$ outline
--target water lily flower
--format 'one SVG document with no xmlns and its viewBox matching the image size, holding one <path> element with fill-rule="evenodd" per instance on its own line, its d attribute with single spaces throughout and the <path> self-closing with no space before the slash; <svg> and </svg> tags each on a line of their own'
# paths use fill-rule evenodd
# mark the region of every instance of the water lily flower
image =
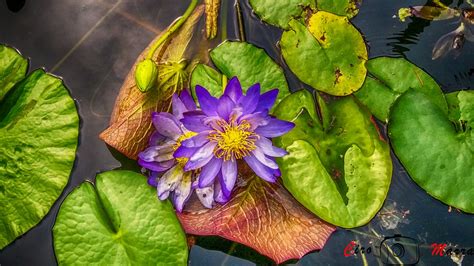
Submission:
<svg viewBox="0 0 474 266">
<path fill-rule="evenodd" d="M 256 84 L 250 87 L 244 96 L 238 79 L 234 77 L 229 82 L 223 95 L 218 99 L 214 97 L 204 88 L 196 85 L 196 93 L 201 110 L 185 112 L 181 121 L 187 129 L 197 133 L 197 134 L 183 141 L 181 146 L 174 153 L 175 157 L 185 157 L 189 158 L 184 168 L 185 171 L 201 169 L 198 179 L 198 187 L 203 188 L 214 184 L 215 200 L 222 203 L 228 201 L 237 178 L 237 160 L 243 159 L 258 176 L 269 182 L 275 182 L 281 174 L 278 166 L 274 158 L 283 156 L 288 153 L 284 150 L 273 146 L 270 138 L 281 136 L 289 131 L 295 126 L 292 122 L 280 120 L 268 114 L 275 102 L 278 94 L 278 88 L 260 95 L 260 85 Z"/>
<path fill-rule="evenodd" d="M 197 134 L 187 130 L 179 120 L 183 118 L 183 112 L 196 110 L 196 106 L 191 96 L 187 91 L 183 91 L 179 97 L 176 93 L 172 97 L 172 108 L 173 114 L 163 112 L 152 114 L 152 121 L 156 130 L 150 138 L 150 146 L 144 151 L 139 154 L 139 164 L 150 172 L 148 182 L 152 186 L 157 187 L 157 193 L 160 200 L 166 200 L 172 193 L 172 201 L 178 213 L 182 211 L 185 203 L 189 198 L 193 189 L 192 184 L 196 174 L 194 171 L 186 171 L 183 169 L 188 159 L 185 157 L 174 157 L 173 154 L 180 146 L 183 141 Z M 204 198 L 198 193 L 200 199 L 204 206 L 211 208 L 213 201 L 212 197 Z M 204 187 L 197 190 L 209 190 Z"/>
</svg>

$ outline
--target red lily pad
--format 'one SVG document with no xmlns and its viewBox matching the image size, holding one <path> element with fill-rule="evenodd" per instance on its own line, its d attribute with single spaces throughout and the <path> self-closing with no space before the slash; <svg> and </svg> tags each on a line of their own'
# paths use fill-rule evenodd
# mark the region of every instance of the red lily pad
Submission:
<svg viewBox="0 0 474 266">
<path fill-rule="evenodd" d="M 196 198 L 192 198 L 183 212 L 178 217 L 183 227 L 188 234 L 199 235 L 215 235 L 246 245 L 271 258 L 277 263 L 281 263 L 290 259 L 297 259 L 314 250 L 322 249 L 330 235 L 335 231 L 335 227 L 324 222 L 309 212 L 293 198 L 287 190 L 279 183 L 268 183 L 253 175 L 247 179 L 242 180 L 231 199 L 226 205 L 219 205 L 211 209 L 203 208 Z"/>
</svg>

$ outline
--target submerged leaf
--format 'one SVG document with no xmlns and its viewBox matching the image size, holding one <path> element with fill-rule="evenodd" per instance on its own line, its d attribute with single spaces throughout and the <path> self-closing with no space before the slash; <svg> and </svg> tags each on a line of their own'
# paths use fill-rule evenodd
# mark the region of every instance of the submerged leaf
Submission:
<svg viewBox="0 0 474 266">
<path fill-rule="evenodd" d="M 346 17 L 351 18 L 357 15 L 359 11 L 359 7 L 361 6 L 362 2 L 362 0 L 318 0 L 317 3 L 317 9 L 333 13 L 339 15 L 344 16 L 348 16 Z"/>
<path fill-rule="evenodd" d="M 4 45 L 0 45 L 0 102 L 8 92 L 16 83 L 20 81 L 25 77 L 28 67 L 28 60 L 21 56 L 19 52 L 12 48 Z"/>
<path fill-rule="evenodd" d="M 175 215 L 173 207 L 168 201 L 159 201 L 156 197 L 156 190 L 148 185 L 145 177 L 133 172 L 125 171 L 110 171 L 97 175 L 96 180 L 96 186 L 89 182 L 84 183 L 71 192 L 61 205 L 53 230 L 54 248 L 59 265 L 150 265 L 154 264 L 167 265 L 187 265 L 188 250 L 185 235 Z"/>
<path fill-rule="evenodd" d="M 257 15 L 264 21 L 272 25 L 274 25 L 284 29 L 288 29 L 288 24 L 291 19 L 301 17 L 303 12 L 305 8 L 309 8 L 313 9 L 316 7 L 315 0 L 281 0 L 277 1 L 271 0 L 250 0 L 249 2 L 252 8 Z"/>
<path fill-rule="evenodd" d="M 407 8 L 401 8 L 399 11 L 399 16 L 401 21 L 405 21 L 406 17 L 412 16 L 420 18 L 427 20 L 443 20 L 450 19 L 455 17 L 459 17 L 461 14 L 459 10 L 445 7 L 427 6 L 414 6 Z"/>
<path fill-rule="evenodd" d="M 391 111 L 388 129 L 391 143 L 395 153 L 414 181 L 432 196 L 449 205 L 470 213 L 474 213 L 474 135 L 471 130 L 474 117 L 474 93 L 467 91 L 449 95 L 450 110 L 449 115 L 426 95 L 411 88 L 398 98 Z"/>
<path fill-rule="evenodd" d="M 375 125 L 371 120 L 370 114 L 360 107 L 352 97 L 345 97 L 327 102 L 323 108 L 319 108 L 320 112 L 329 112 L 325 115 L 321 115 L 322 121 L 315 114 L 315 104 L 311 95 L 306 91 L 299 91 L 285 98 L 276 109 L 275 114 L 282 119 L 292 121 L 297 125 L 291 132 L 275 140 L 277 145 L 287 150 L 289 154 L 279 160 L 284 185 L 300 203 L 324 220 L 333 224 L 347 228 L 361 226 L 369 222 L 376 214 L 381 207 L 386 197 L 390 184 L 392 169 L 389 145 L 380 137 Z M 323 122 L 329 117 L 329 123 Z"/>
<path fill-rule="evenodd" d="M 216 235 L 249 246 L 278 263 L 294 258 L 299 259 L 307 253 L 322 248 L 333 231 L 335 227 L 325 223 L 308 212 L 292 198 L 290 194 L 278 183 L 272 184 L 252 175 L 239 186 L 228 203 L 217 206 L 212 209 L 206 209 L 195 199 L 188 203 L 188 207 L 178 217 L 187 233 L 198 235 Z"/>
<path fill-rule="evenodd" d="M 158 75 L 157 87 L 151 89 L 144 94 L 136 87 L 134 72 L 138 63 L 142 61 L 148 52 L 148 50 L 159 36 L 143 51 L 128 74 L 122 86 L 116 101 L 109 127 L 100 134 L 100 138 L 113 147 L 130 158 L 136 159 L 139 152 L 145 149 L 153 129 L 151 118 L 152 112 L 169 111 L 171 103 L 171 97 L 173 93 L 184 89 L 188 81 L 189 72 L 192 66 L 188 66 L 183 59 L 187 47 L 193 35 L 195 27 L 204 11 L 204 6 L 198 6 L 193 13 L 183 25 L 175 34 L 170 42 L 162 47 L 160 51 L 155 54 L 154 60 L 158 62 Z"/>
<path fill-rule="evenodd" d="M 278 99 L 282 99 L 289 94 L 289 88 L 282 68 L 272 60 L 268 54 L 262 49 L 248 43 L 242 42 L 236 42 L 226 41 L 211 51 L 210 55 L 213 62 L 220 71 L 229 78 L 236 76 L 238 77 L 244 90 L 256 83 L 260 83 L 262 93 L 276 88 L 279 89 Z"/>
<path fill-rule="evenodd" d="M 75 104 L 61 80 L 41 70 L 36 70 L 15 86 L 0 104 L 0 234 L 0 250 L 4 247 L 37 224 L 46 214 L 63 191 L 74 163 L 79 131 L 79 119 Z"/>
<path fill-rule="evenodd" d="M 370 74 L 362 87 L 355 95 L 379 120 L 387 122 L 391 106 L 400 95 L 411 88 L 424 93 L 446 113 L 447 108 L 443 93 L 440 87 L 432 77 L 417 66 L 402 58 L 379 57 L 372 59 L 367 62 L 366 66 Z"/>
<path fill-rule="evenodd" d="M 357 29 L 349 22 L 347 17 L 338 16 L 327 12 L 320 11 L 310 17 L 308 23 L 308 27 L 293 19 L 290 23 L 290 29 L 283 33 L 280 44 L 283 56 L 290 69 L 300 80 L 318 90 L 334 95 L 341 96 L 350 94 L 358 90 L 362 85 L 365 79 L 366 73 L 365 63 L 367 59 L 367 50 L 363 38 Z"/>
</svg>

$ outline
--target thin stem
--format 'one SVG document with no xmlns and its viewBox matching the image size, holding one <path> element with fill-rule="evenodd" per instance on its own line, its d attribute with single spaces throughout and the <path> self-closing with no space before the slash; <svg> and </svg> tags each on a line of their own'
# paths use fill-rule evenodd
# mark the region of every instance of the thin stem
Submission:
<svg viewBox="0 0 474 266">
<path fill-rule="evenodd" d="M 227 27 L 228 23 L 227 20 L 228 16 L 227 9 L 228 3 L 227 5 L 228 0 L 222 0 L 221 3 L 220 21 L 221 25 L 221 40 L 224 41 L 227 39 Z"/>
<path fill-rule="evenodd" d="M 236 13 L 239 31 L 239 39 L 243 42 L 245 42 L 246 41 L 245 32 L 244 26 L 243 19 L 242 11 L 240 5 L 240 1 L 238 0 L 236 0 L 235 6 L 236 10 Z"/>
<path fill-rule="evenodd" d="M 198 0 L 191 0 L 191 2 L 184 14 L 180 17 L 178 19 L 158 40 L 154 43 L 147 56 L 147 59 L 152 59 L 153 56 L 156 51 L 172 34 L 182 26 L 187 19 L 192 13 L 196 6 L 197 6 Z"/>
</svg>

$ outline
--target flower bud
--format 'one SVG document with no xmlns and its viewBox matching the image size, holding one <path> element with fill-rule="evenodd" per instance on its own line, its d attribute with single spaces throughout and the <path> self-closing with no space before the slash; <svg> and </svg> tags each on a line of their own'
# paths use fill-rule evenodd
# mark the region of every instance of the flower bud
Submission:
<svg viewBox="0 0 474 266">
<path fill-rule="evenodd" d="M 147 91 L 155 85 L 158 74 L 158 70 L 156 64 L 150 59 L 145 59 L 138 64 L 135 71 L 135 80 L 137 85 L 140 90 L 140 91 L 145 92 Z"/>
</svg>

